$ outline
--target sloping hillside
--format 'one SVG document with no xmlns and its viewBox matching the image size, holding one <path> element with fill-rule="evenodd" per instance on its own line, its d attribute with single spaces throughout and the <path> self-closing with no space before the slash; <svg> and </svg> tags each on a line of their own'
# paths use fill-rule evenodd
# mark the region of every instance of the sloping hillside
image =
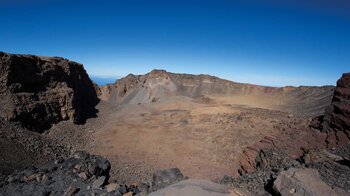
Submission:
<svg viewBox="0 0 350 196">
<path fill-rule="evenodd" d="M 99 90 L 100 99 L 116 105 L 135 104 L 155 102 L 173 96 L 182 96 L 194 98 L 202 96 L 214 99 L 225 104 L 235 104 L 268 109 L 272 109 L 300 114 L 316 115 L 324 113 L 324 108 L 330 104 L 334 87 L 333 86 L 311 87 L 307 86 L 293 87 L 288 86 L 279 88 L 275 87 L 270 87 L 239 83 L 234 82 L 207 75 L 178 74 L 167 72 L 163 70 L 154 70 L 149 73 L 144 75 L 134 75 L 130 74 L 111 85 L 101 86 Z"/>
</svg>

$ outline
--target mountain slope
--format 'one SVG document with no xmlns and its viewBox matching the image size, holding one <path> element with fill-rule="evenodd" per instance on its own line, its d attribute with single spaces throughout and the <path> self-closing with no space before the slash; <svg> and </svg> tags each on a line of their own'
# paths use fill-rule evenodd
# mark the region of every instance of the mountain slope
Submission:
<svg viewBox="0 0 350 196">
<path fill-rule="evenodd" d="M 239 83 L 234 82 L 207 75 L 176 74 L 168 72 L 164 70 L 154 70 L 144 75 L 134 75 L 130 74 L 125 77 L 120 79 L 114 84 L 99 87 L 99 95 L 100 99 L 104 100 L 116 105 L 132 104 L 149 103 L 175 96 L 183 96 L 193 98 L 204 96 L 205 97 L 212 97 L 224 103 L 231 104 L 248 105 L 246 106 L 279 110 L 293 113 L 314 115 L 323 113 L 325 107 L 330 104 L 334 87 L 333 86 L 311 87 L 306 86 L 294 87 L 289 86 L 280 88 L 274 87 L 270 87 Z"/>
</svg>

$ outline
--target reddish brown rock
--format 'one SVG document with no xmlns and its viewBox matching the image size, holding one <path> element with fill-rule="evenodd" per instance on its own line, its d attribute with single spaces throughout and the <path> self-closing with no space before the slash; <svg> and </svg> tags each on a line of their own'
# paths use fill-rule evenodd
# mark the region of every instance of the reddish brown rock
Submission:
<svg viewBox="0 0 350 196">
<path fill-rule="evenodd" d="M 327 107 L 325 115 L 322 120 L 323 120 L 321 127 L 323 131 L 328 133 L 328 137 L 327 140 L 331 145 L 336 144 L 343 144 L 349 141 L 350 137 L 350 73 L 346 73 L 337 81 L 337 85 L 334 92 L 331 105 Z"/>
<path fill-rule="evenodd" d="M 78 123 L 83 123 L 88 118 L 94 116 L 96 112 L 95 106 L 98 102 L 97 96 L 92 82 L 81 64 L 63 58 L 55 57 L 51 58 L 47 57 L 41 57 L 30 55 L 17 55 L 0 52 L 0 118 L 9 121 L 14 121 L 19 122 L 27 128 L 39 132 L 49 128 L 52 124 L 57 123 L 63 120 L 69 120 Z"/>
</svg>

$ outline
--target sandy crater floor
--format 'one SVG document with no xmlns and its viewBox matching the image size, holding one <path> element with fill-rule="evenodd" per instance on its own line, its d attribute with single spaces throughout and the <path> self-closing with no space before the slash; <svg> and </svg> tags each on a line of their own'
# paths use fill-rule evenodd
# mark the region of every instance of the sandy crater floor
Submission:
<svg viewBox="0 0 350 196">
<path fill-rule="evenodd" d="M 309 122 L 309 118 L 293 115 L 271 109 L 256 108 L 252 105 L 241 105 L 220 98 L 204 99 L 193 99 L 186 97 L 172 97 L 152 103 L 120 106 L 112 109 L 107 103 L 100 103 L 99 107 L 100 113 L 98 118 L 90 120 L 86 125 L 89 129 L 89 134 L 85 143 L 84 149 L 92 153 L 107 157 L 112 163 L 112 175 L 117 181 L 132 183 L 143 180 L 149 180 L 154 171 L 165 168 L 178 167 L 183 173 L 191 178 L 200 179 L 214 179 L 221 178 L 225 175 L 238 175 L 239 162 L 240 155 L 245 148 L 259 141 L 267 135 L 276 138 L 282 135 L 286 137 L 286 133 L 304 129 Z"/>
</svg>

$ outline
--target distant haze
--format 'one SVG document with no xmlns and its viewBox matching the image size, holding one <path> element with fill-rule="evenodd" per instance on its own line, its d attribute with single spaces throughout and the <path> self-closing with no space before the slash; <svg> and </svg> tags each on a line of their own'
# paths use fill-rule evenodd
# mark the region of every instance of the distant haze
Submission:
<svg viewBox="0 0 350 196">
<path fill-rule="evenodd" d="M 103 85 L 115 83 L 118 78 L 117 77 L 109 76 L 100 76 L 90 75 L 91 80 L 93 80 L 96 84 L 101 85 Z"/>
</svg>

